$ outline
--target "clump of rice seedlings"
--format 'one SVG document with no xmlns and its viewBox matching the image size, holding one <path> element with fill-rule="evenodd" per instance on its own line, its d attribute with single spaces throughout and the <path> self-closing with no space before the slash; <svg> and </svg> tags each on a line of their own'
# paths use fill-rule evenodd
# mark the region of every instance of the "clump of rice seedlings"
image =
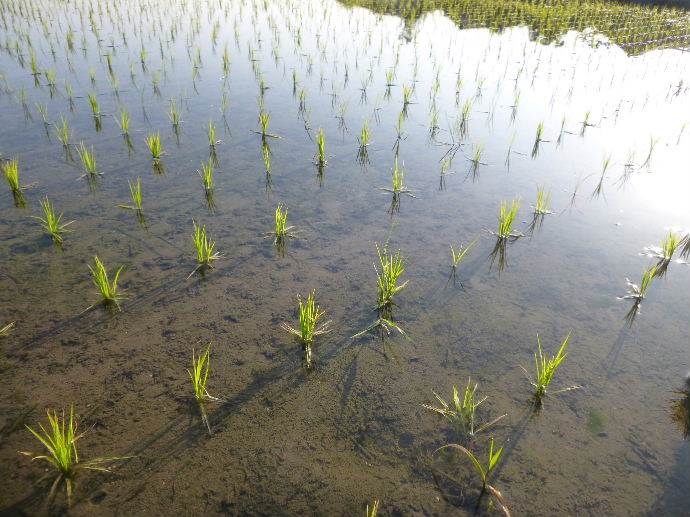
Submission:
<svg viewBox="0 0 690 517">
<path fill-rule="evenodd" d="M 287 226 L 288 214 L 288 208 L 281 203 L 279 203 L 276 207 L 274 219 L 274 231 L 267 236 L 274 237 L 274 243 L 277 247 L 284 243 L 287 238 L 296 236 L 292 232 L 294 226 Z"/>
<path fill-rule="evenodd" d="M 275 138 L 279 138 L 278 136 L 273 134 L 269 133 L 270 114 L 262 110 L 259 113 L 258 119 L 260 126 L 260 131 L 254 131 L 259 134 L 264 138 L 268 137 Z"/>
<path fill-rule="evenodd" d="M 92 178 L 100 174 L 98 170 L 95 156 L 92 145 L 91 149 L 87 148 L 82 140 L 77 148 L 77 151 L 80 157 L 85 173 L 82 177 L 85 176 Z"/>
<path fill-rule="evenodd" d="M 205 225 L 198 225 L 193 220 L 194 232 L 192 236 L 197 256 L 197 267 L 192 271 L 188 277 L 189 278 L 195 273 L 213 267 L 213 263 L 221 257 L 220 253 L 215 250 L 216 243 L 207 236 Z"/>
<path fill-rule="evenodd" d="M 194 396 L 199 406 L 202 418 L 202 422 L 206 425 L 210 435 L 211 430 L 204 404 L 205 401 L 218 402 L 222 399 L 211 396 L 207 389 L 207 383 L 210 370 L 210 352 L 211 348 L 209 344 L 203 354 L 196 358 L 194 350 L 192 357 L 192 370 L 187 370 L 193 385 Z"/>
<path fill-rule="evenodd" d="M 118 284 L 119 278 L 124 266 L 120 266 L 115 273 L 111 283 L 106 268 L 98 256 L 94 256 L 94 266 L 88 265 L 92 275 L 92 281 L 97 288 L 101 296 L 101 300 L 89 308 L 89 309 L 101 303 L 107 306 L 115 305 L 119 309 L 120 302 L 124 297 L 119 288 Z"/>
<path fill-rule="evenodd" d="M 369 121 L 365 121 L 360 132 L 360 135 L 358 139 L 359 143 L 359 146 L 357 155 L 357 159 L 360 164 L 364 166 L 369 162 L 368 153 L 368 148 L 370 141 L 370 132 L 368 122 Z"/>
<path fill-rule="evenodd" d="M 563 341 L 556 355 L 550 357 L 548 354 L 544 354 L 542 349 L 540 337 L 537 335 L 538 349 L 534 355 L 535 367 L 535 374 L 533 379 L 528 378 L 535 389 L 534 397 L 536 402 L 540 404 L 542 399 L 546 394 L 549 387 L 557 370 L 563 362 L 567 354 L 571 334 L 569 333 Z M 558 390 L 557 393 L 579 388 L 578 386 Z M 528 371 L 522 368 L 526 375 Z"/>
<path fill-rule="evenodd" d="M 213 121 L 210 120 L 208 123 L 207 136 L 208 136 L 209 146 L 213 150 L 220 141 L 216 139 L 216 127 Z"/>
<path fill-rule="evenodd" d="M 653 265 L 644 271 L 640 284 L 638 285 L 630 281 L 627 277 L 626 280 L 628 287 L 628 293 L 618 299 L 632 299 L 634 302 L 634 306 L 639 307 L 654 279 L 658 274 L 658 265 Z"/>
<path fill-rule="evenodd" d="M 129 133 L 130 120 L 131 120 L 129 113 L 125 109 L 120 109 L 119 114 L 119 119 L 117 122 L 120 128 L 123 135 L 128 135 Z"/>
<path fill-rule="evenodd" d="M 684 244 L 686 237 L 684 237 L 679 233 L 669 229 L 669 232 L 663 241 L 662 241 L 660 246 L 649 246 L 644 248 L 641 254 L 657 259 L 659 262 L 658 267 L 657 276 L 661 276 L 665 269 L 671 261 L 676 251 Z"/>
<path fill-rule="evenodd" d="M 481 161 L 482 156 L 483 152 L 483 144 L 476 144 L 473 149 L 473 155 L 471 159 L 470 159 L 473 176 L 476 178 L 478 167 L 480 165 L 487 165 Z"/>
<path fill-rule="evenodd" d="M 541 215 L 552 214 L 553 212 L 551 209 L 551 193 L 546 191 L 543 187 L 539 187 L 537 191 L 537 196 L 536 200 L 535 205 L 533 205 L 535 215 Z"/>
<path fill-rule="evenodd" d="M 68 147 L 72 136 L 72 131 L 70 127 L 68 122 L 65 117 L 61 115 L 60 124 L 55 126 L 55 130 L 56 136 L 63 146 L 64 147 Z"/>
<path fill-rule="evenodd" d="M 366 513 L 366 517 L 377 517 L 379 506 L 379 500 L 374 500 L 371 507 L 371 509 L 367 503 Z"/>
<path fill-rule="evenodd" d="M 331 321 L 327 321 L 319 325 L 318 322 L 326 313 L 316 304 L 315 297 L 315 290 L 312 290 L 305 303 L 299 295 L 298 298 L 299 320 L 299 329 L 296 329 L 285 323 L 281 325 L 282 328 L 299 339 L 304 347 L 305 353 L 305 361 L 308 369 L 312 367 L 312 346 L 315 337 L 322 335 L 330 331 L 329 326 Z"/>
<path fill-rule="evenodd" d="M 517 238 L 523 235 L 513 229 L 513 225 L 518 213 L 521 204 L 519 198 L 512 200 L 509 208 L 507 201 L 503 200 L 500 205 L 499 217 L 498 218 L 499 222 L 497 230 L 494 234 L 501 240 L 506 240 L 510 238 Z"/>
<path fill-rule="evenodd" d="M 99 102 L 97 98 L 94 94 L 88 94 L 88 100 L 92 113 L 92 115 L 96 118 L 100 117 L 101 114 Z"/>
<path fill-rule="evenodd" d="M 476 394 L 478 386 L 476 382 L 473 386 L 469 378 L 468 382 L 464 390 L 462 400 L 460 397 L 460 393 L 456 385 L 453 386 L 453 395 L 452 402 L 448 403 L 436 393 L 432 391 L 440 406 L 435 406 L 423 404 L 423 407 L 441 415 L 451 422 L 458 430 L 470 437 L 472 437 L 492 426 L 506 416 L 506 414 L 500 416 L 487 423 L 482 424 L 475 428 L 476 416 L 476 411 L 482 403 L 486 401 L 487 397 L 479 399 Z"/>
<path fill-rule="evenodd" d="M 61 483 L 65 483 L 68 506 L 71 505 L 74 477 L 79 471 L 84 469 L 110 473 L 109 463 L 128 458 L 122 457 L 100 457 L 84 461 L 80 461 L 77 449 L 77 442 L 86 432 L 78 433 L 78 424 L 74 416 L 74 410 L 72 406 L 67 418 L 63 409 L 61 417 L 56 411 L 47 411 L 48 424 L 47 429 L 41 422 L 37 431 L 27 425 L 28 430 L 40 443 L 46 450 L 44 454 L 37 455 L 31 452 L 20 452 L 34 460 L 42 460 L 51 464 L 59 472 L 53 483 L 48 498 L 52 498 L 56 490 Z"/>
<path fill-rule="evenodd" d="M 15 194 L 20 194 L 22 190 L 22 186 L 20 185 L 19 172 L 19 164 L 18 159 L 12 159 L 2 164 L 2 170 L 6 180 L 9 186 L 11 191 Z"/>
<path fill-rule="evenodd" d="M 46 105 L 38 102 L 35 104 L 37 110 L 41 116 L 44 124 L 45 125 L 47 126 L 49 124 L 48 117 L 47 109 Z"/>
<path fill-rule="evenodd" d="M 403 99 L 403 105 L 406 106 L 410 104 L 413 91 L 412 87 L 407 85 L 403 85 L 402 87 Z"/>
<path fill-rule="evenodd" d="M 499 492 L 488 483 L 490 476 L 497 466 L 501 458 L 503 447 L 501 447 L 497 450 L 494 450 L 494 440 L 492 436 L 490 440 L 487 463 L 484 466 L 477 457 L 468 449 L 458 444 L 449 444 L 441 447 L 433 452 L 448 448 L 456 449 L 464 453 L 471 461 L 482 483 L 482 491 L 482 496 L 487 490 L 495 496 L 503 506 L 503 501 Z"/>
<path fill-rule="evenodd" d="M 181 121 L 181 116 L 179 110 L 177 106 L 176 100 L 174 97 L 170 99 L 169 104 L 168 116 L 172 125 L 174 129 L 178 129 Z"/>
<path fill-rule="evenodd" d="M 540 142 L 541 144 L 544 128 L 543 122 L 539 122 L 537 126 L 535 138 L 531 155 L 534 159 L 538 154 L 539 148 Z"/>
<path fill-rule="evenodd" d="M 0 328 L 0 337 L 3 337 L 9 335 L 9 334 L 13 328 L 14 328 L 15 324 L 14 322 L 10 322 L 10 323 Z"/>
<path fill-rule="evenodd" d="M 210 159 L 206 162 L 202 162 L 200 170 L 197 170 L 197 174 L 201 177 L 205 191 L 208 193 L 212 192 L 214 188 L 214 166 L 213 161 L 214 160 Z"/>
<path fill-rule="evenodd" d="M 52 237 L 53 241 L 57 244 L 61 244 L 63 240 L 62 234 L 69 231 L 67 227 L 75 221 L 71 221 L 63 224 L 61 222 L 63 214 L 56 215 L 52 205 L 47 196 L 40 203 L 42 209 L 44 214 L 44 218 L 38 217 L 34 217 L 41 222 L 46 233 Z"/>
<path fill-rule="evenodd" d="M 326 145 L 324 132 L 321 127 L 317 132 L 316 138 L 317 148 L 316 161 L 319 166 L 322 167 L 326 164 L 325 145 Z"/>
<path fill-rule="evenodd" d="M 461 108 L 461 116 L 459 124 L 459 130 L 461 137 L 466 136 L 468 131 L 469 125 L 469 118 L 471 113 L 472 105 L 472 99 L 467 99 L 463 104 Z"/>
<path fill-rule="evenodd" d="M 377 277 L 377 308 L 382 309 L 393 305 L 393 297 L 403 289 L 407 285 L 408 281 L 398 284 L 399 279 L 405 272 L 404 260 L 399 249 L 395 254 L 389 253 L 386 246 L 382 249 L 376 244 L 379 266 L 378 268 L 375 263 L 374 267 Z"/>
<path fill-rule="evenodd" d="M 148 147 L 150 151 L 154 163 L 160 162 L 161 158 L 164 153 L 159 131 L 148 135 L 145 140 Z"/>
</svg>

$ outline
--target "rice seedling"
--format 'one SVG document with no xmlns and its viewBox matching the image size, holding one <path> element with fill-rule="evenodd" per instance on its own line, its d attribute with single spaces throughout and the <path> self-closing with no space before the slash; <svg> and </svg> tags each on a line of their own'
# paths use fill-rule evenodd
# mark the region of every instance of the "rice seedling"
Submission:
<svg viewBox="0 0 690 517">
<path fill-rule="evenodd" d="M 220 140 L 217 140 L 216 135 L 216 127 L 213 121 L 210 120 L 208 123 L 207 133 L 210 149 L 214 149 L 219 142 L 220 144 Z"/>
<path fill-rule="evenodd" d="M 360 147 L 365 147 L 369 145 L 370 141 L 370 132 L 369 128 L 368 121 L 365 120 L 365 121 L 360 132 L 359 143 Z"/>
<path fill-rule="evenodd" d="M 483 152 L 483 144 L 476 144 L 473 149 L 473 155 L 470 160 L 472 171 L 473 176 L 475 179 L 477 175 L 478 165 L 487 165 L 481 161 L 482 156 Z"/>
<path fill-rule="evenodd" d="M 46 127 L 49 123 L 48 118 L 47 108 L 45 104 L 36 101 L 35 105 L 38 112 L 41 116 L 44 124 Z"/>
<path fill-rule="evenodd" d="M 450 248 L 452 261 L 451 266 L 454 272 L 465 258 L 471 249 L 475 246 L 478 241 L 478 236 L 470 244 L 466 246 L 460 245 L 457 252 L 451 244 Z"/>
<path fill-rule="evenodd" d="M 64 408 L 61 416 L 55 411 L 47 411 L 48 424 L 47 429 L 42 423 L 38 423 L 38 431 L 27 425 L 28 430 L 46 450 L 44 454 L 35 454 L 31 452 L 21 452 L 21 454 L 28 456 L 33 460 L 42 460 L 48 462 L 57 470 L 58 474 L 51 487 L 48 498 L 52 498 L 59 485 L 63 482 L 65 483 L 68 506 L 71 506 L 71 500 L 75 475 L 82 469 L 104 472 L 110 472 L 109 464 L 115 461 L 126 459 L 126 457 L 99 457 L 84 461 L 80 461 L 77 448 L 77 441 L 84 436 L 86 432 L 78 433 L 78 423 L 74 416 L 74 408 L 70 407 L 69 416 L 65 415 Z"/>
<path fill-rule="evenodd" d="M 458 430 L 470 437 L 474 437 L 477 434 L 487 429 L 499 421 L 507 415 L 505 414 L 475 428 L 477 410 L 482 403 L 486 401 L 487 397 L 479 399 L 476 394 L 478 386 L 478 382 L 472 385 L 470 378 L 464 390 L 462 400 L 460 397 L 460 393 L 456 385 L 453 386 L 453 395 L 452 402 L 448 403 L 436 393 L 432 391 L 440 406 L 435 406 L 423 404 L 424 408 L 435 412 L 441 415 L 451 422 Z"/>
<path fill-rule="evenodd" d="M 570 332 L 563 341 L 556 355 L 550 356 L 543 352 L 540 338 L 537 334 L 538 350 L 534 355 L 535 369 L 535 374 L 533 378 L 530 378 L 525 369 L 521 367 L 528 379 L 535 389 L 534 397 L 537 404 L 540 404 L 542 399 L 546 394 L 556 372 L 566 357 L 571 335 Z M 564 391 L 568 391 L 580 388 L 577 386 L 571 387 L 559 390 L 554 393 L 559 393 Z"/>
<path fill-rule="evenodd" d="M 88 310 L 101 303 L 107 306 L 115 305 L 119 309 L 120 302 L 124 297 L 118 285 L 119 279 L 124 266 L 120 266 L 116 271 L 111 283 L 109 279 L 108 273 L 106 268 L 98 256 L 94 256 L 94 266 L 88 265 L 92 275 L 92 280 L 101 295 L 101 300 L 87 309 Z"/>
<path fill-rule="evenodd" d="M 197 266 L 190 274 L 187 278 L 189 278 L 195 273 L 213 267 L 213 262 L 221 258 L 220 252 L 215 251 L 216 242 L 208 238 L 205 225 L 198 225 L 193 220 L 194 232 L 192 236 L 197 256 Z"/>
<path fill-rule="evenodd" d="M 192 356 L 192 369 L 187 371 L 192 382 L 195 399 L 198 403 L 202 418 L 202 422 L 206 425 L 210 435 L 211 430 L 204 404 L 205 401 L 218 402 L 222 400 L 210 395 L 207 389 L 207 384 L 210 371 L 210 355 L 211 345 L 209 344 L 203 354 L 196 358 L 194 349 Z"/>
<path fill-rule="evenodd" d="M 154 163 L 160 162 L 161 159 L 164 153 L 159 131 L 148 135 L 145 139 L 147 145 L 150 151 Z"/>
<path fill-rule="evenodd" d="M 299 323 L 299 329 L 296 329 L 285 323 L 280 324 L 282 329 L 297 337 L 303 345 L 305 352 L 305 361 L 308 369 L 312 367 L 312 347 L 314 338 L 329 332 L 330 320 L 319 325 L 319 321 L 326 313 L 316 304 L 315 297 L 315 290 L 312 290 L 304 303 L 300 295 L 298 297 Z"/>
<path fill-rule="evenodd" d="M 535 138 L 531 155 L 534 159 L 538 154 L 539 148 L 540 142 L 541 144 L 544 128 L 543 122 L 539 122 L 537 126 Z"/>
<path fill-rule="evenodd" d="M 663 276 L 675 253 L 684 244 L 686 237 L 670 229 L 667 235 L 662 242 L 660 246 L 650 246 L 646 247 L 642 250 L 641 254 L 658 260 L 657 276 Z"/>
<path fill-rule="evenodd" d="M 125 110 L 121 108 L 119 112 L 119 119 L 117 122 L 120 128 L 123 135 L 128 135 L 129 133 L 130 120 L 131 120 L 129 113 Z"/>
<path fill-rule="evenodd" d="M 260 131 L 254 131 L 259 134 L 264 138 L 268 137 L 275 138 L 279 138 L 278 136 L 273 134 L 269 133 L 270 114 L 262 110 L 260 110 L 258 118 L 260 126 Z"/>
<path fill-rule="evenodd" d="M 403 85 L 402 87 L 403 99 L 403 105 L 406 106 L 410 104 L 413 91 L 412 87 L 407 85 Z"/>
<path fill-rule="evenodd" d="M 503 451 L 503 446 L 494 452 L 494 440 L 492 436 L 490 440 L 488 459 L 486 466 L 482 465 L 478 458 L 469 450 L 457 444 L 449 444 L 441 447 L 434 452 L 447 448 L 454 448 L 459 450 L 465 454 L 471 461 L 482 482 L 483 490 L 486 490 L 487 484 L 492 471 L 495 469 L 499 462 Z"/>
<path fill-rule="evenodd" d="M 326 164 L 325 147 L 326 144 L 325 139 L 325 135 L 323 129 L 319 128 L 317 132 L 316 138 L 317 148 L 316 161 L 319 166 L 322 167 Z"/>
<path fill-rule="evenodd" d="M 379 501 L 378 499 L 373 501 L 371 509 L 367 503 L 366 513 L 366 517 L 377 517 L 379 506 Z"/>
<path fill-rule="evenodd" d="M 683 239 L 683 248 L 681 252 L 681 256 L 685 259 L 686 259 L 690 258 L 690 233 L 687 233 Z"/>
<path fill-rule="evenodd" d="M 68 147 L 72 136 L 72 131 L 70 127 L 68 122 L 65 117 L 61 115 L 60 124 L 55 126 L 55 130 L 56 136 L 61 143 L 64 147 Z"/>
<path fill-rule="evenodd" d="M 499 222 L 497 231 L 494 234 L 501 240 L 505 240 L 511 238 L 517 238 L 523 235 L 513 229 L 513 225 L 518 213 L 521 204 L 519 198 L 512 200 L 510 207 L 509 208 L 507 201 L 503 200 L 500 205 L 499 217 L 498 218 Z"/>
<path fill-rule="evenodd" d="M 628 293 L 618 299 L 630 299 L 634 300 L 634 305 L 639 306 L 647 294 L 647 292 L 653 281 L 658 275 L 658 265 L 653 265 L 644 271 L 640 284 L 638 285 L 630 281 L 627 277 L 626 280 L 628 287 Z"/>
<path fill-rule="evenodd" d="M 143 212 L 143 204 L 142 187 L 141 178 L 138 176 L 135 182 L 128 180 L 128 184 L 130 192 L 130 197 L 133 204 L 131 205 L 117 205 L 121 208 L 127 209 L 134 210 L 142 214 Z"/>
<path fill-rule="evenodd" d="M 551 209 L 551 193 L 546 191 L 543 187 L 539 187 L 537 191 L 537 196 L 536 200 L 535 205 L 533 205 L 535 215 L 541 215 L 552 214 L 553 212 Z"/>
<path fill-rule="evenodd" d="M 0 337 L 4 337 L 8 335 L 12 330 L 14 328 L 15 324 L 14 322 L 11 322 L 0 328 Z"/>
<path fill-rule="evenodd" d="M 403 275 L 405 270 L 404 261 L 399 249 L 395 254 L 389 253 L 386 246 L 382 249 L 376 244 L 378 259 L 380 270 L 375 263 L 374 267 L 377 277 L 377 308 L 382 309 L 393 305 L 393 297 L 403 289 L 407 285 L 408 281 L 398 284 L 399 279 Z"/>
<path fill-rule="evenodd" d="M 89 93 L 88 96 L 88 100 L 92 113 L 93 116 L 97 118 L 100 117 L 101 114 L 99 102 L 97 98 L 94 94 Z"/>
<path fill-rule="evenodd" d="M 657 139 L 652 136 L 650 136 L 649 148 L 647 156 L 645 160 L 642 164 L 641 166 L 644 167 L 649 167 L 651 163 L 653 153 L 658 142 L 658 139 Z"/>
<path fill-rule="evenodd" d="M 207 193 L 213 192 L 214 186 L 214 167 L 213 160 L 209 158 L 208 162 L 202 162 L 200 170 L 197 170 L 197 174 L 201 177 L 204 188 Z"/>
<path fill-rule="evenodd" d="M 179 110 L 177 106 L 176 100 L 173 96 L 169 102 L 168 116 L 172 125 L 174 129 L 178 129 L 181 121 L 181 116 Z"/>
<path fill-rule="evenodd" d="M 40 204 L 44 214 L 44 218 L 38 217 L 33 217 L 41 222 L 46 233 L 52 237 L 53 241 L 57 244 L 61 244 L 63 240 L 62 234 L 69 231 L 67 227 L 75 221 L 71 221 L 63 224 L 61 222 L 63 214 L 56 215 L 54 209 L 47 196 L 40 202 Z"/>
<path fill-rule="evenodd" d="M 2 163 L 2 170 L 6 180 L 9 186 L 11 191 L 16 194 L 21 193 L 23 187 L 20 185 L 19 172 L 19 163 L 18 159 L 13 159 Z"/>
<path fill-rule="evenodd" d="M 77 148 L 77 151 L 80 157 L 85 173 L 82 177 L 85 176 L 93 178 L 97 175 L 101 174 L 98 170 L 95 156 L 92 145 L 91 149 L 87 148 L 82 140 Z"/>
</svg>

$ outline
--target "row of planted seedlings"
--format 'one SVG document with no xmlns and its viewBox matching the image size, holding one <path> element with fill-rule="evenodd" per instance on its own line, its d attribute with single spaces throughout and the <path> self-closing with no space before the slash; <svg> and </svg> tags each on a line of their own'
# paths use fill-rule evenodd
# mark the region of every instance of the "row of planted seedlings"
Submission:
<svg viewBox="0 0 690 517">
<path fill-rule="evenodd" d="M 478 421 L 477 410 L 486 399 L 477 395 L 478 385 L 469 379 L 463 391 L 454 386 L 450 403 L 434 392 L 438 405 L 424 405 L 424 407 L 445 417 L 455 425 L 461 436 L 469 440 L 440 447 L 434 453 L 447 449 L 458 450 L 469 458 L 481 483 L 480 501 L 484 495 L 491 495 L 503 510 L 509 515 L 507 503 L 499 490 L 489 483 L 492 474 L 501 460 L 503 447 L 495 448 L 493 438 L 489 441 L 488 461 L 482 463 L 474 446 L 476 436 L 489 429 L 507 415 L 485 422 Z M 46 460 L 56 468 L 57 474 L 50 492 L 51 498 L 60 484 L 65 483 L 68 505 L 71 498 L 75 476 L 81 469 L 108 471 L 113 463 L 124 457 L 101 457 L 89 460 L 79 460 L 76 441 L 84 435 L 77 432 L 77 424 L 72 407 L 68 414 L 48 411 L 48 427 L 39 424 L 38 430 L 27 428 L 46 449 L 46 454 L 25 453 L 36 459 Z M 407 335 L 393 317 L 395 299 L 408 283 L 401 280 L 405 272 L 405 261 L 400 251 L 390 252 L 387 245 L 380 247 L 376 244 L 377 260 L 374 266 L 377 288 L 376 309 L 377 317 L 369 326 L 353 335 L 351 339 L 357 339 L 371 332 L 379 332 L 382 339 L 393 331 Z M 313 349 L 316 338 L 329 332 L 331 321 L 323 321 L 325 312 L 316 302 L 316 291 L 312 290 L 305 300 L 298 296 L 299 325 L 294 327 L 285 322 L 280 327 L 300 341 L 304 351 L 304 361 L 307 369 L 313 368 Z M 534 375 L 528 378 L 534 389 L 534 407 L 539 407 L 550 386 L 556 372 L 565 359 L 570 340 L 570 334 L 564 340 L 555 355 L 551 356 L 543 351 L 539 337 L 537 350 L 534 356 Z M 201 353 L 192 352 L 192 367 L 188 371 L 193 387 L 193 395 L 198 405 L 202 421 L 211 434 L 211 429 L 205 403 L 222 403 L 223 399 L 210 394 L 207 388 L 210 374 L 211 344 Z M 119 267 L 111 278 L 101 260 L 95 256 L 93 266 L 88 266 L 101 298 L 86 310 L 101 306 L 119 309 L 126 295 L 118 285 L 123 266 Z M 196 273 L 205 274 L 221 256 L 216 249 L 216 243 L 208 236 L 205 226 L 194 223 L 193 239 L 197 265 L 188 278 Z M 277 248 L 284 246 L 288 238 L 297 237 L 293 226 L 288 226 L 288 209 L 280 203 L 275 209 L 274 230 L 266 235 Z M 500 242 L 519 237 L 511 228 L 520 204 L 515 200 L 510 207 L 504 202 L 499 213 L 498 230 L 494 233 Z M 462 246 L 456 251 L 451 245 L 451 270 L 454 274 L 477 240 L 466 246 Z M 15 324 L 11 323 L 0 329 L 0 335 L 8 335 Z M 690 250 L 687 236 L 684 240 L 685 254 Z M 377 500 L 372 508 L 378 509 Z"/>
</svg>

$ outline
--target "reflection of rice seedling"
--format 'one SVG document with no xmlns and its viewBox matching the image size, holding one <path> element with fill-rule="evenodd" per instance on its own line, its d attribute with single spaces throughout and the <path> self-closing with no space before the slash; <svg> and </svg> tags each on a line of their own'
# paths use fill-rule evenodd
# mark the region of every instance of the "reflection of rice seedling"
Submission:
<svg viewBox="0 0 690 517">
<path fill-rule="evenodd" d="M 75 221 L 71 221 L 63 224 L 61 222 L 63 214 L 56 215 L 52 205 L 46 195 L 45 199 L 40 202 L 44 214 L 44 218 L 38 217 L 34 217 L 38 220 L 42 222 L 45 232 L 50 235 L 57 244 L 61 244 L 63 240 L 62 234 L 70 230 L 65 229 Z"/>
<path fill-rule="evenodd" d="M 194 229 L 193 240 L 197 256 L 197 266 L 187 278 L 191 277 L 196 272 L 208 268 L 213 268 L 212 263 L 222 257 L 215 249 L 216 243 L 208 238 L 205 225 L 199 226 L 193 220 Z"/>
<path fill-rule="evenodd" d="M 399 249 L 396 254 L 388 253 L 387 245 L 381 250 L 377 243 L 376 247 L 380 269 L 374 266 L 377 277 L 377 307 L 380 309 L 393 305 L 393 297 L 405 287 L 408 281 L 398 285 L 398 281 L 405 271 L 404 262 Z"/>
<path fill-rule="evenodd" d="M 552 381 L 556 371 L 565 359 L 570 338 L 570 332 L 564 340 L 555 356 L 550 357 L 543 353 L 540 339 L 537 335 L 538 345 L 538 351 L 534 354 L 535 366 L 535 376 L 532 380 L 528 378 L 535 389 L 535 399 L 539 404 L 545 395 Z M 557 391 L 556 393 L 579 388 L 576 386 Z M 527 376 L 527 371 L 523 369 Z"/>
<path fill-rule="evenodd" d="M 371 507 L 371 509 L 367 503 L 366 513 L 366 517 L 377 517 L 379 506 L 379 500 L 374 500 Z"/>
<path fill-rule="evenodd" d="M 541 215 L 552 214 L 553 212 L 551 209 L 551 193 L 546 191 L 543 187 L 539 187 L 537 191 L 537 196 L 535 205 L 533 206 L 535 215 Z"/>
<path fill-rule="evenodd" d="M 80 144 L 77 148 L 77 151 L 80 157 L 86 176 L 93 177 L 99 174 L 97 167 L 95 155 L 93 149 L 93 145 L 89 150 L 83 142 L 80 142 Z"/>
<path fill-rule="evenodd" d="M 318 326 L 318 322 L 325 313 L 315 302 L 315 290 L 312 291 L 304 303 L 299 295 L 298 298 L 299 319 L 300 325 L 298 330 L 284 323 L 280 327 L 298 338 L 304 347 L 305 351 L 305 359 L 307 367 L 310 368 L 312 364 L 312 345 L 315 337 L 329 332 L 330 321 L 327 321 Z"/>
<path fill-rule="evenodd" d="M 114 304 L 119 309 L 119 304 L 123 297 L 118 285 L 119 278 L 124 266 L 120 266 L 115 273 L 113 280 L 110 282 L 106 268 L 99 258 L 95 255 L 94 260 L 94 267 L 88 266 L 91 272 L 93 282 L 99 291 L 101 296 L 101 303 L 108 305 Z"/>
<path fill-rule="evenodd" d="M 194 395 L 199 407 L 201 414 L 203 423 L 206 425 L 210 435 L 211 430 L 204 404 L 207 401 L 217 402 L 221 400 L 210 395 L 207 389 L 207 383 L 210 370 L 210 343 L 205 352 L 197 358 L 193 349 L 192 364 L 192 370 L 187 370 L 193 385 Z"/>
<path fill-rule="evenodd" d="M 210 159 L 206 162 L 202 162 L 200 170 L 197 170 L 197 172 L 201 178 L 204 186 L 205 191 L 208 193 L 212 191 L 214 187 L 214 182 L 213 178 L 214 172 L 214 165 L 212 159 Z"/>
<path fill-rule="evenodd" d="M 316 138 L 317 142 L 317 153 L 316 158 L 318 166 L 323 166 L 326 164 L 325 147 L 325 135 L 323 129 L 319 128 L 317 132 Z"/>
<path fill-rule="evenodd" d="M 105 472 L 110 472 L 108 464 L 118 460 L 127 459 L 123 457 L 101 457 L 81 462 L 78 455 L 76 442 L 86 433 L 77 433 L 78 424 L 74 417 L 74 410 L 71 406 L 69 415 L 67 419 L 63 410 L 61 418 L 56 411 L 47 411 L 49 425 L 47 429 L 40 422 L 38 432 L 27 425 L 27 428 L 46 450 L 45 454 L 39 455 L 29 452 L 21 452 L 35 460 L 43 460 L 48 462 L 58 471 L 58 475 L 52 485 L 49 495 L 51 499 L 60 483 L 65 482 L 68 505 L 70 507 L 73 487 L 73 481 L 76 474 L 83 469 Z"/>
<path fill-rule="evenodd" d="M 65 148 L 69 145 L 72 135 L 72 131 L 67 120 L 61 114 L 60 124 L 55 126 L 55 130 L 56 136 Z"/>
<path fill-rule="evenodd" d="M 490 440 L 487 463 L 483 465 L 473 452 L 466 448 L 458 444 L 449 444 L 441 447 L 434 452 L 447 448 L 451 448 L 459 450 L 469 458 L 477 474 L 482 482 L 482 487 L 479 499 L 488 491 L 497 501 L 506 516 L 510 517 L 510 513 L 506 506 L 505 502 L 501 493 L 488 483 L 490 476 L 497 466 L 501 458 L 503 446 L 494 452 L 494 440 L 492 436 Z"/>
<path fill-rule="evenodd" d="M 154 163 L 159 162 L 161 158 L 164 153 L 159 131 L 148 135 L 145 140 L 148 147 L 152 156 Z"/>
<path fill-rule="evenodd" d="M 683 389 L 674 391 L 676 394 L 680 396 L 680 398 L 676 398 L 671 401 L 671 418 L 680 430 L 683 436 L 683 439 L 687 439 L 690 435 L 690 378 L 686 377 Z"/>
<path fill-rule="evenodd" d="M 473 387 L 470 378 L 463 392 L 462 401 L 457 386 L 453 385 L 453 394 L 452 403 L 448 403 L 444 399 L 434 392 L 433 393 L 440 405 L 439 407 L 423 404 L 423 407 L 439 414 L 443 416 L 447 419 L 459 430 L 471 437 L 493 425 L 506 416 L 505 414 L 487 423 L 481 425 L 475 429 L 475 416 L 477 408 L 488 398 L 477 399 L 476 393 L 479 384 L 475 383 Z"/>
<path fill-rule="evenodd" d="M 505 200 L 501 201 L 499 215 L 499 222 L 497 231 L 495 234 L 499 239 L 504 240 L 510 238 L 514 238 L 522 236 L 522 234 L 513 230 L 513 225 L 520 207 L 520 199 L 513 199 L 509 209 L 508 204 Z"/>
</svg>

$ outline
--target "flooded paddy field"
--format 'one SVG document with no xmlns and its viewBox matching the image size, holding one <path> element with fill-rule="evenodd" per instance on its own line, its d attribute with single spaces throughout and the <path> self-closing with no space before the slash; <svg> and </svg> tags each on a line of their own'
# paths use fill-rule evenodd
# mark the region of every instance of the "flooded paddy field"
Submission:
<svg viewBox="0 0 690 517">
<path fill-rule="evenodd" d="M 0 370 L 0 465 L 0 515 L 686 515 L 690 506 L 690 398 L 688 340 L 690 325 L 690 41 L 690 13 L 682 8 L 602 1 L 452 1 L 128 0 L 124 2 L 6 0 L 0 3 Z"/>
</svg>

